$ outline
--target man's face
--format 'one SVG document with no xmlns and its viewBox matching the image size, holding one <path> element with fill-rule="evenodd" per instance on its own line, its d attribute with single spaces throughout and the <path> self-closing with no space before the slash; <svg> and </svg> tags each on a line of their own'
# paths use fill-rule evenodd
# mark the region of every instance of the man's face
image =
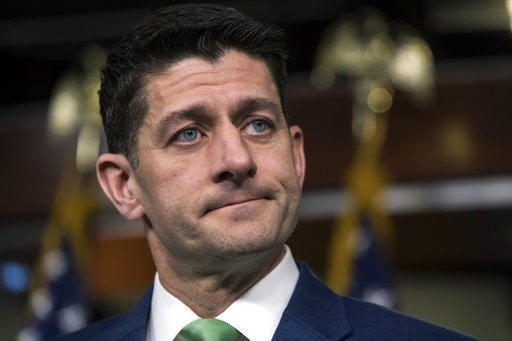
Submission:
<svg viewBox="0 0 512 341">
<path fill-rule="evenodd" d="M 148 231 L 170 252 L 181 255 L 212 255 L 227 257 L 257 253 L 283 244 L 295 228 L 305 166 L 300 128 L 293 126 L 288 128 L 281 110 L 278 93 L 266 64 L 237 51 L 230 50 L 218 61 L 213 63 L 199 58 L 189 58 L 175 64 L 162 73 L 149 76 L 145 89 L 149 105 L 148 114 L 139 132 L 138 145 L 139 165 L 134 172 L 137 185 L 136 194 L 152 226 Z"/>
</svg>

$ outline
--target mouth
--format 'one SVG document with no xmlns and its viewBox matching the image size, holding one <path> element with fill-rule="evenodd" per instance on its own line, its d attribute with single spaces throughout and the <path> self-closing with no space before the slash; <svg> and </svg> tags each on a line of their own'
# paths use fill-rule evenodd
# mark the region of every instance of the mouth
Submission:
<svg viewBox="0 0 512 341">
<path fill-rule="evenodd" d="M 249 204 L 255 202 L 259 200 L 264 200 L 263 199 L 258 199 L 260 198 L 256 199 L 249 199 L 237 202 L 229 203 L 223 206 L 222 206 L 218 208 L 230 207 L 245 206 L 243 205 Z"/>
<path fill-rule="evenodd" d="M 226 208 L 230 208 L 234 209 L 238 208 L 247 207 L 256 204 L 261 201 L 266 200 L 266 198 L 259 197 L 251 198 L 253 197 L 249 198 L 234 199 L 223 202 L 216 203 L 212 204 L 205 212 L 205 215 L 213 211 L 220 210 Z"/>
</svg>

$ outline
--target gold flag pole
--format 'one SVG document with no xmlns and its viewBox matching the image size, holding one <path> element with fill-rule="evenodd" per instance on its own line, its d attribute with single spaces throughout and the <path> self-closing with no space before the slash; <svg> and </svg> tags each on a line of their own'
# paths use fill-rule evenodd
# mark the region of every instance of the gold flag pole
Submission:
<svg viewBox="0 0 512 341">
<path fill-rule="evenodd" d="M 390 110 L 392 106 L 395 88 L 411 94 L 414 100 L 424 101 L 430 96 L 434 78 L 433 58 L 427 43 L 410 29 L 401 29 L 394 40 L 383 14 L 375 9 L 367 8 L 361 18 L 347 17 L 333 24 L 327 31 L 321 43 L 317 54 L 316 65 L 311 75 L 312 84 L 319 89 L 329 88 L 334 82 L 337 74 L 347 75 L 355 95 L 352 118 L 352 131 L 358 142 L 357 150 L 353 161 L 343 181 L 352 199 L 346 214 L 337 219 L 328 250 L 327 283 L 333 290 L 347 295 L 353 271 L 354 257 L 357 241 L 358 225 L 362 214 L 366 215 L 371 222 L 379 241 L 390 251 L 394 239 L 391 221 L 381 205 L 380 195 L 388 180 L 389 176 L 380 162 L 380 155 L 386 137 Z"/>
<path fill-rule="evenodd" d="M 99 152 L 101 132 L 101 122 L 97 94 L 100 82 L 100 70 L 105 60 L 105 52 L 99 46 L 90 46 L 83 53 L 78 64 L 61 77 L 54 88 L 50 101 L 47 127 L 49 138 L 55 142 L 61 141 L 77 134 L 76 148 L 66 155 L 51 212 L 43 235 L 40 253 L 35 267 L 33 280 L 29 297 L 29 314 L 39 322 L 43 321 L 49 316 L 51 307 L 48 285 L 61 276 L 64 268 L 73 265 L 67 264 L 61 250 L 64 239 L 69 243 L 73 259 L 82 278 L 86 278 L 85 274 L 90 268 L 90 249 L 88 223 L 99 205 L 96 192 L 89 182 L 91 172 L 95 167 L 95 161 Z M 30 326 L 21 331 L 20 335 L 34 333 L 36 328 Z M 51 335 L 39 335 L 43 338 Z"/>
<path fill-rule="evenodd" d="M 34 281 L 34 287 L 44 286 L 44 271 L 40 271 L 44 266 L 44 256 L 52 250 L 58 249 L 62 237 L 67 236 L 73 247 L 75 259 L 81 272 L 87 271 L 90 258 L 87 225 L 87 220 L 98 207 L 98 203 L 94 191 L 87 183 L 87 177 L 95 167 L 95 161 L 99 152 L 101 125 L 97 92 L 100 84 L 100 71 L 105 59 L 105 53 L 99 46 L 93 45 L 85 49 L 79 60 L 79 67 L 72 68 L 61 77 L 55 87 L 50 101 L 47 127 L 49 137 L 56 142 L 74 134 L 78 131 L 76 147 L 70 154 L 66 155 L 51 214 L 43 237 L 43 241 Z"/>
</svg>

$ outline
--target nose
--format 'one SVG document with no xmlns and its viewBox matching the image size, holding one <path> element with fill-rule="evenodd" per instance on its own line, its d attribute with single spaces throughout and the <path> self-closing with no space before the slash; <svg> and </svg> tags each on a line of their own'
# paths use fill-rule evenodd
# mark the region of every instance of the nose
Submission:
<svg viewBox="0 0 512 341">
<path fill-rule="evenodd" d="M 256 173 L 257 168 L 246 142 L 237 127 L 228 122 L 216 135 L 211 146 L 211 175 L 214 182 L 231 181 L 239 185 L 248 178 L 254 177 Z"/>
</svg>

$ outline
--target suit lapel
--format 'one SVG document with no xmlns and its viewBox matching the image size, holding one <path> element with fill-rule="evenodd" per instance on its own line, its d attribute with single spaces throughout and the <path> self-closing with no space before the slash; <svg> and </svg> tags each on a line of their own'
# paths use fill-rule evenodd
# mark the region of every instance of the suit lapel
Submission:
<svg viewBox="0 0 512 341">
<path fill-rule="evenodd" d="M 283 340 L 340 340 L 351 333 L 351 329 L 341 298 L 329 289 L 314 276 L 308 266 L 303 262 L 297 261 L 300 272 L 298 281 L 289 303 L 285 310 L 272 340 L 278 341 Z M 116 321 L 114 330 L 119 333 L 111 338 L 111 340 L 118 339 L 138 341 L 143 341 L 145 337 L 147 320 L 149 316 L 153 287 L 152 285 L 145 293 L 134 308 Z"/>
<path fill-rule="evenodd" d="M 346 336 L 352 331 L 341 298 L 329 289 L 314 276 L 306 264 L 300 261 L 296 261 L 299 267 L 300 273 L 298 281 L 289 303 L 284 312 L 275 334 L 272 340 L 340 340 Z"/>
<path fill-rule="evenodd" d="M 152 285 L 144 294 L 135 307 L 130 311 L 123 315 L 120 319 L 116 321 L 114 328 L 109 328 L 116 331 L 116 335 L 112 335 L 108 338 L 111 340 L 143 341 L 145 339 L 147 320 L 149 316 L 150 307 L 153 289 Z"/>
</svg>

